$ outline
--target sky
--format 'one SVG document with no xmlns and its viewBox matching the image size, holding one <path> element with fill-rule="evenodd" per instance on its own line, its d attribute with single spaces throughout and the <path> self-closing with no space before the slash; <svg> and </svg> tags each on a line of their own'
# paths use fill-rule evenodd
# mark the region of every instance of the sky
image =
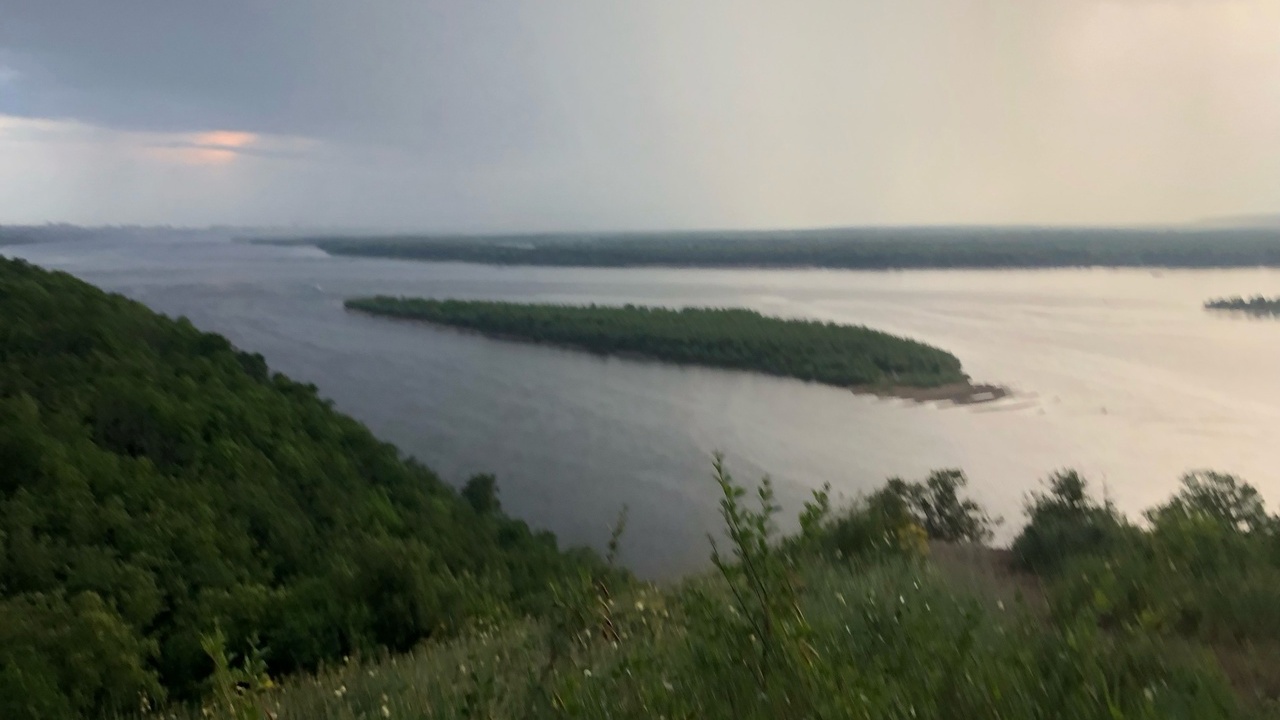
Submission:
<svg viewBox="0 0 1280 720">
<path fill-rule="evenodd" d="M 1158 224 L 1280 212 L 1280 0 L 645 0 L 639 3 L 592 0 L 217 0 L 0 0 L 0 223 L 264 225 L 476 232 L 964 224 Z"/>
</svg>

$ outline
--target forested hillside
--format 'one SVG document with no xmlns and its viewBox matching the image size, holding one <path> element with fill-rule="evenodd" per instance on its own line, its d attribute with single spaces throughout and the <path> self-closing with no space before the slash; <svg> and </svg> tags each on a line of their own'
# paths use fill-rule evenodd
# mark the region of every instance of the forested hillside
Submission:
<svg viewBox="0 0 1280 720">
<path fill-rule="evenodd" d="M 553 539 L 501 514 L 490 477 L 473 478 L 463 498 L 425 467 L 405 458 L 317 396 L 315 388 L 269 372 L 262 357 L 236 351 L 224 338 L 155 314 L 141 305 L 59 273 L 0 258 L 0 719 L 110 715 L 202 692 L 223 636 L 228 654 L 262 657 L 273 675 L 352 655 L 407 649 L 423 638 L 445 635 L 481 618 L 504 618 L 542 607 L 551 578 L 599 565 L 589 553 L 562 554 Z"/>
<path fill-rule="evenodd" d="M 861 327 L 811 321 L 771 318 L 746 309 L 687 308 L 679 310 L 648 307 L 571 306 L 383 297 L 349 299 L 346 307 L 380 315 L 421 320 L 479 331 L 499 336 L 544 342 L 606 354 L 639 355 L 671 362 L 756 371 L 851 388 L 929 387 L 968 382 L 956 356 L 926 344 Z"/>
</svg>

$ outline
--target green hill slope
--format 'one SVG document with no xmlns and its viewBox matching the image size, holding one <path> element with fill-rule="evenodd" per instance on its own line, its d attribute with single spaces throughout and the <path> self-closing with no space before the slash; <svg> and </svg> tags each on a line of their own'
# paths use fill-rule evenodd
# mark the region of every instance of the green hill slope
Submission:
<svg viewBox="0 0 1280 720">
<path fill-rule="evenodd" d="M 472 481 L 465 500 L 425 467 L 406 459 L 317 396 L 316 389 L 270 373 L 261 357 L 235 351 L 224 338 L 163 317 L 121 296 L 109 295 L 67 275 L 0 258 L 0 718 L 113 714 L 149 702 L 196 695 L 213 666 L 201 642 L 221 631 L 233 653 L 263 647 L 270 673 L 284 673 L 359 653 L 404 649 L 483 617 L 498 618 L 541 608 L 551 578 L 597 563 L 589 554 L 563 554 L 552 536 L 501 515 L 488 479 Z"/>
</svg>

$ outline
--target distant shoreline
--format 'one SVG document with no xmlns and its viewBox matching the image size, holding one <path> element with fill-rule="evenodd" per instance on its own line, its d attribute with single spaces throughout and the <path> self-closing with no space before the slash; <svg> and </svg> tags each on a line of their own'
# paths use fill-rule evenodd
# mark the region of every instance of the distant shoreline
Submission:
<svg viewBox="0 0 1280 720">
<path fill-rule="evenodd" d="M 453 236 L 404 235 L 376 237 L 319 237 L 247 240 L 258 244 L 311 245 L 333 255 L 441 262 L 464 262 L 500 266 L 586 267 L 597 268 L 803 269 L 884 270 L 1107 268 L 1202 269 L 1280 267 L 1280 228 L 1184 229 L 898 228 L 855 228 L 805 231 L 711 232 L 652 234 Z"/>
</svg>

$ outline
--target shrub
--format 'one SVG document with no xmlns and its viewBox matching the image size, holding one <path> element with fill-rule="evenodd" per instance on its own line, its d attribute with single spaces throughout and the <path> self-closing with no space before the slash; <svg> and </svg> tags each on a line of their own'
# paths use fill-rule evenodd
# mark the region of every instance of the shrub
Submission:
<svg viewBox="0 0 1280 720">
<path fill-rule="evenodd" d="M 868 558 L 888 555 L 918 558 L 928 553 L 927 541 L 960 542 L 982 542 L 992 536 L 993 521 L 975 501 L 961 496 L 960 491 L 967 483 L 967 479 L 959 469 L 934 471 L 924 482 L 906 482 L 899 478 L 891 478 L 884 487 L 857 501 L 843 511 L 834 514 L 829 511 L 825 492 L 817 499 L 825 506 L 820 517 L 802 517 L 802 525 L 806 530 L 805 546 L 842 558 Z"/>
<path fill-rule="evenodd" d="M 1058 476 L 1049 493 L 1032 505 L 1032 521 L 1013 547 L 1022 560 L 1049 580 L 1051 605 L 1060 621 L 1089 616 L 1106 627 L 1151 634 L 1174 634 L 1227 643 L 1280 640 L 1280 567 L 1275 552 L 1275 520 L 1268 516 L 1256 489 L 1230 476 L 1205 471 L 1184 476 L 1180 492 L 1172 500 L 1145 513 L 1151 527 L 1147 532 L 1123 523 L 1111 507 L 1091 504 L 1083 493 L 1083 482 L 1071 473 Z"/>
<path fill-rule="evenodd" d="M 1015 563 L 1022 568 L 1041 573 L 1051 573 L 1059 569 L 1069 560 L 1078 556 L 1102 554 L 1134 538 L 1137 531 L 1127 524 L 1109 501 L 1099 504 L 1089 496 L 1086 480 L 1074 471 L 1060 471 L 1049 478 L 1047 492 L 1032 492 L 1027 505 L 1028 523 L 1014 541 L 1012 548 Z"/>
<path fill-rule="evenodd" d="M 1243 533 L 1262 532 L 1272 527 L 1274 521 L 1267 515 L 1264 502 L 1255 488 L 1231 475 L 1208 471 L 1201 471 L 1184 475 L 1180 492 L 1166 504 L 1148 511 L 1146 516 L 1158 529 L 1161 525 L 1185 519 L 1195 519 L 1218 525 L 1230 530 Z"/>
</svg>

